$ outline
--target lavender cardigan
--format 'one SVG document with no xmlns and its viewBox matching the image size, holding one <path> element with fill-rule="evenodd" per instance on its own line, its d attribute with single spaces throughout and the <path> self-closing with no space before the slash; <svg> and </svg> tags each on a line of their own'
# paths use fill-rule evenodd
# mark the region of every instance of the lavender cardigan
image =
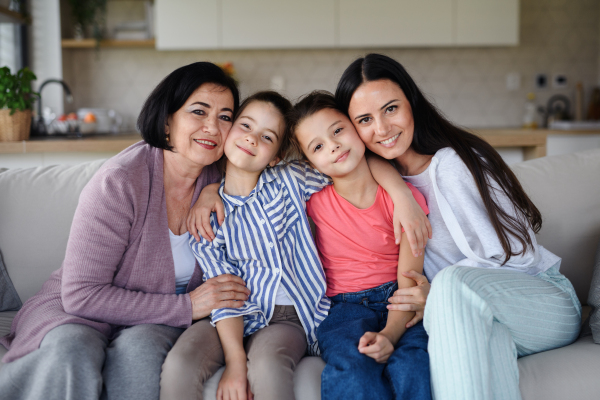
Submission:
<svg viewBox="0 0 600 400">
<path fill-rule="evenodd" d="M 74 217 L 62 267 L 54 272 L 39 292 L 25 303 L 13 321 L 10 334 L 0 339 L 0 343 L 9 350 L 1 360 L 5 363 L 13 361 L 37 349 L 47 332 L 58 326 L 70 323 L 83 324 L 94 328 L 110 338 L 120 327 L 149 323 L 186 328 L 192 323 L 192 308 L 189 294 L 176 295 L 174 264 L 170 245 L 163 179 L 163 150 L 139 142 L 107 161 L 92 178 L 82 191 Z M 215 165 L 204 168 L 197 181 L 192 204 L 196 201 L 201 190 L 207 184 L 219 181 L 220 177 Z M 197 264 L 187 288 L 188 293 L 202 283 L 202 273 Z"/>
</svg>

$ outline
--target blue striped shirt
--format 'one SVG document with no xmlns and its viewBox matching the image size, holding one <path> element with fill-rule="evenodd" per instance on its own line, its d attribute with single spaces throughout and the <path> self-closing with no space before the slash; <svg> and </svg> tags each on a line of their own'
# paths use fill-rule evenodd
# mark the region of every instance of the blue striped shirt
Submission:
<svg viewBox="0 0 600 400">
<path fill-rule="evenodd" d="M 256 186 L 247 197 L 226 195 L 223 190 L 224 179 L 219 190 L 224 203 L 225 220 L 219 228 L 215 214 L 211 215 L 211 225 L 216 232 L 215 239 L 211 242 L 202 239 L 199 243 L 192 237 L 190 241 L 193 251 L 204 274 L 204 280 L 224 274 L 232 274 L 242 277 L 251 292 L 249 298 L 241 308 L 213 309 L 211 315 L 213 325 L 221 319 L 244 316 L 244 337 L 268 325 L 274 311 L 276 294 L 280 284 L 293 302 L 306 333 L 310 355 L 319 355 L 316 337 L 316 329 L 327 316 L 330 305 L 329 299 L 325 296 L 326 288 L 325 276 L 311 233 L 305 210 L 306 202 L 312 194 L 319 191 L 330 182 L 328 177 L 311 168 L 305 163 L 294 161 L 266 169 L 260 176 Z"/>
</svg>

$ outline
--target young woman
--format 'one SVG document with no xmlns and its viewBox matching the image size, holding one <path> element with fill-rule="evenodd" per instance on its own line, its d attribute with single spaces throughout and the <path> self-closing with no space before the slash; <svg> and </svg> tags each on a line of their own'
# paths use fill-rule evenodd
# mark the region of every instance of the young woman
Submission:
<svg viewBox="0 0 600 400">
<path fill-rule="evenodd" d="M 337 109 L 334 97 L 328 92 L 313 92 L 296 104 L 288 117 L 294 143 L 312 166 L 331 177 L 333 184 L 314 194 L 307 203 L 307 215 L 313 219 L 316 227 L 315 239 L 327 281 L 327 295 L 332 303 L 329 315 L 317 330 L 317 337 L 323 358 L 327 364 L 321 376 L 321 398 L 325 400 L 358 398 L 431 400 L 427 337 L 421 321 L 413 325 L 414 312 L 386 310 L 387 300 L 396 289 L 415 287 L 415 281 L 409 277 L 423 272 L 423 255 L 416 257 L 412 255 L 406 234 L 402 232 L 401 245 L 395 243 L 392 217 L 394 206 L 389 195 L 374 179 L 365 157 L 365 146 L 349 119 Z M 419 205 L 427 212 L 424 197 L 411 185 L 407 183 Z"/>
<path fill-rule="evenodd" d="M 426 197 L 433 236 L 425 250 L 424 273 L 433 283 L 426 307 L 424 323 L 428 334 L 433 394 L 436 399 L 520 399 L 517 357 L 564 346 L 574 341 L 579 331 L 581 307 L 570 282 L 559 272 L 560 258 L 537 244 L 535 234 L 541 227 L 541 215 L 524 191 L 514 175 L 495 150 L 483 140 L 457 127 L 445 119 L 424 96 L 404 68 L 397 61 L 383 55 L 371 54 L 350 64 L 335 90 L 338 107 L 346 112 L 367 147 L 374 153 L 392 162 L 405 180 L 413 184 Z M 388 179 L 401 181 L 400 177 L 389 174 Z M 396 296 L 395 303 L 403 303 L 402 296 Z M 388 163 L 374 158 L 369 163 Z M 406 309 L 407 305 L 399 304 L 396 309 Z"/>
</svg>

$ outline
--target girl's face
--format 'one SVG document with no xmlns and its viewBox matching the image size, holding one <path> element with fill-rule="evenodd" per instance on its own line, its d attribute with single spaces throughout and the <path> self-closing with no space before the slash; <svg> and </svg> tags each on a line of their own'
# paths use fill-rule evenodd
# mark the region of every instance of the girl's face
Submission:
<svg viewBox="0 0 600 400">
<path fill-rule="evenodd" d="M 280 112 L 270 103 L 255 101 L 248 105 L 234 122 L 225 144 L 225 153 L 229 162 L 240 169 L 249 172 L 260 172 L 268 165 L 274 165 L 280 160 L 277 156 L 285 126 L 284 120 Z"/>
<path fill-rule="evenodd" d="M 344 176 L 355 170 L 361 160 L 364 156 L 365 146 L 349 119 L 342 113 L 333 109 L 325 108 L 306 118 L 297 126 L 295 134 L 303 152 L 309 161 L 317 170 L 334 178 Z"/>
<path fill-rule="evenodd" d="M 351 99 L 348 111 L 350 118 L 362 140 L 370 150 L 386 159 L 394 159 L 403 155 L 410 147 L 413 139 L 414 123 L 411 107 L 404 93 L 397 84 L 386 79 L 362 83 L 354 93 Z"/>
<path fill-rule="evenodd" d="M 180 109 L 168 117 L 167 121 L 166 132 L 169 138 L 169 143 L 174 147 L 174 151 L 181 155 L 194 164 L 204 166 L 209 165 L 220 159 L 223 153 L 223 145 L 232 125 L 232 119 L 234 104 L 233 96 L 230 90 L 212 83 L 205 83 L 195 90 Z"/>
</svg>

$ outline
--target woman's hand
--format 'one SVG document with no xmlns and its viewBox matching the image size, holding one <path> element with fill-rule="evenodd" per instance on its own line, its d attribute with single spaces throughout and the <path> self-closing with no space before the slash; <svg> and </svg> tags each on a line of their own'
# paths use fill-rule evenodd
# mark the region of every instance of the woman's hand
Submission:
<svg viewBox="0 0 600 400">
<path fill-rule="evenodd" d="M 250 391 L 247 379 L 247 367 L 245 359 L 239 362 L 231 363 L 227 363 L 223 374 L 220 380 L 217 391 L 217 400 L 249 400 L 253 397 Z"/>
<path fill-rule="evenodd" d="M 423 210 L 416 201 L 412 195 L 410 197 L 406 196 L 396 196 L 392 198 L 394 205 L 393 222 L 396 244 L 400 243 L 403 228 L 407 235 L 414 258 L 423 254 L 423 250 L 429 238 L 432 238 L 432 229 L 429 221 Z"/>
<path fill-rule="evenodd" d="M 194 290 L 190 294 L 192 305 L 192 319 L 195 320 L 203 318 L 209 315 L 213 309 L 228 308 L 240 308 L 248 298 L 250 291 L 246 286 L 244 280 L 237 276 L 228 274 L 225 274 L 209 279 Z"/>
<path fill-rule="evenodd" d="M 210 223 L 210 213 L 216 212 L 219 225 L 223 224 L 224 218 L 224 208 L 222 200 L 218 193 L 220 183 L 216 183 L 205 186 L 201 192 L 198 199 L 188 214 L 186 225 L 189 232 L 199 242 L 201 236 L 210 242 L 216 237 Z"/>
<path fill-rule="evenodd" d="M 426 277 L 423 275 L 411 270 L 407 272 L 402 272 L 402 275 L 415 281 L 417 286 L 406 288 L 397 289 L 392 297 L 387 300 L 391 303 L 386 307 L 390 310 L 405 311 L 415 311 L 415 317 L 405 325 L 407 329 L 413 326 L 423 319 L 426 302 L 430 289 L 430 285 Z"/>
<path fill-rule="evenodd" d="M 367 332 L 360 338 L 358 348 L 359 352 L 372 358 L 379 363 L 386 363 L 394 350 L 394 346 L 386 335 L 380 332 Z"/>
</svg>

